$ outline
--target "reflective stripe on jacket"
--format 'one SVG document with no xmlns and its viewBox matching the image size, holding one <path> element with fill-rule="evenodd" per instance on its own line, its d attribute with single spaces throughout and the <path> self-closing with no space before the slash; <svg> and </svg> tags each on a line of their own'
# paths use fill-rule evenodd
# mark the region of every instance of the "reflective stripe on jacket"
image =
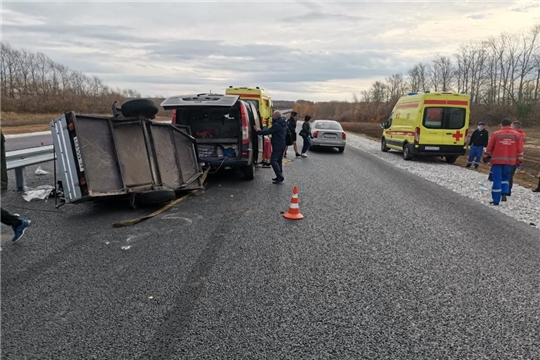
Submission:
<svg viewBox="0 0 540 360">
<path fill-rule="evenodd" d="M 521 164 L 523 161 L 523 145 L 522 136 L 516 131 L 508 127 L 503 127 L 501 130 L 494 132 L 490 139 L 484 156 L 491 156 L 490 164 L 494 165 L 512 165 Z"/>
</svg>

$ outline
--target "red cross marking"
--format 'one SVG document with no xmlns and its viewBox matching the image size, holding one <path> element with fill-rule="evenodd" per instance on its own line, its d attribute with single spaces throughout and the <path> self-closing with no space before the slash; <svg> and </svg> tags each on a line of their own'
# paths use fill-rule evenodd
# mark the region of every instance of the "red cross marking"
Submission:
<svg viewBox="0 0 540 360">
<path fill-rule="evenodd" d="M 465 135 L 461 134 L 460 130 L 457 131 L 457 132 L 452 135 L 452 137 L 453 137 L 457 140 L 455 141 L 459 141 L 461 138 L 462 137 Z"/>
</svg>

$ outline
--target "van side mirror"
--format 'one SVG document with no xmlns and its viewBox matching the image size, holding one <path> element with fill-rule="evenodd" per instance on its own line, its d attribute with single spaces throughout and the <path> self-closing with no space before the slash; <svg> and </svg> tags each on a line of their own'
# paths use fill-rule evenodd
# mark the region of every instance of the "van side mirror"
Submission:
<svg viewBox="0 0 540 360">
<path fill-rule="evenodd" d="M 387 129 L 389 126 L 389 125 L 388 121 L 384 121 L 380 123 L 381 128 L 383 129 Z"/>
</svg>

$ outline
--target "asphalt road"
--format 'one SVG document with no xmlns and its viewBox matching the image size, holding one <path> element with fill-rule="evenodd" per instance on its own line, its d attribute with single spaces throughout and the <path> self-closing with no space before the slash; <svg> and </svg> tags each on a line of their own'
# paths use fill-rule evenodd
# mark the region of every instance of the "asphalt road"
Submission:
<svg viewBox="0 0 540 360">
<path fill-rule="evenodd" d="M 53 144 L 52 138 L 50 133 L 44 134 L 39 133 L 38 135 L 27 136 L 27 134 L 20 134 L 25 136 L 10 137 L 9 134 L 5 144 L 6 148 L 6 151 L 10 151 L 27 148 L 51 145 Z"/>
<path fill-rule="evenodd" d="M 2 357 L 6 359 L 497 359 L 534 359 L 540 354 L 540 232 L 505 215 L 349 147 L 344 154 L 310 151 L 308 159 L 296 159 L 285 167 L 285 184 L 271 185 L 272 170 L 258 168 L 255 181 L 246 182 L 233 175 L 213 178 L 203 193 L 150 220 L 125 228 L 113 228 L 111 224 L 152 211 L 94 204 L 66 205 L 56 211 L 51 200 L 26 203 L 17 192 L 9 191 L 2 199 L 2 206 L 35 221 L 19 244 L 9 245 L 9 235 L 2 235 Z M 293 185 L 299 185 L 300 209 L 306 219 L 296 222 L 283 219 L 279 212 L 287 210 Z M 52 184 L 52 176 L 31 176 L 28 185 Z M 11 231 L 2 225 L 3 234 Z"/>
</svg>

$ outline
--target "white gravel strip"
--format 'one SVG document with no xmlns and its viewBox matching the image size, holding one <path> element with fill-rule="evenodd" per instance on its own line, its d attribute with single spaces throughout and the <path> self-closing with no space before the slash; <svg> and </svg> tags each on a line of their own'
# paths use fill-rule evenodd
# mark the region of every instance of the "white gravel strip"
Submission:
<svg viewBox="0 0 540 360">
<path fill-rule="evenodd" d="M 442 162 L 433 162 L 429 160 L 419 160 L 405 161 L 400 153 L 395 152 L 383 153 L 380 148 L 380 143 L 357 135 L 348 134 L 347 145 L 352 146 L 375 156 L 400 168 L 405 169 L 414 174 L 445 187 L 457 193 L 468 197 L 493 208 L 507 215 L 531 225 L 540 230 L 540 193 L 534 193 L 530 190 L 514 183 L 512 195 L 507 202 L 501 202 L 499 206 L 488 205 L 491 200 L 491 183 L 487 179 L 488 175 Z M 481 184 L 485 185 L 485 190 L 481 190 Z M 490 166 L 482 164 L 479 166 Z"/>
</svg>

